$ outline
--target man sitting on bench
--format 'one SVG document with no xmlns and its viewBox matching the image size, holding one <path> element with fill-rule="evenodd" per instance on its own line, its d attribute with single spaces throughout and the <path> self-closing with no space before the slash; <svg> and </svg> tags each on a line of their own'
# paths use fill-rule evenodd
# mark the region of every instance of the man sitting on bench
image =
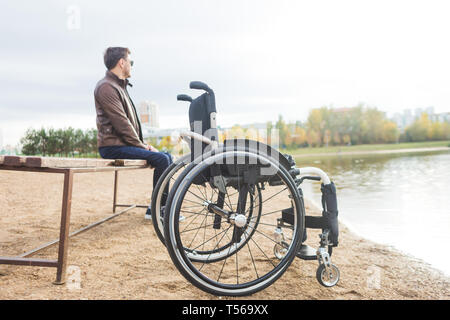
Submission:
<svg viewBox="0 0 450 320">
<path fill-rule="evenodd" d="M 153 188 L 164 171 L 172 162 L 172 156 L 168 153 L 160 152 L 152 146 L 144 143 L 141 126 L 134 104 L 129 95 L 127 90 L 127 86 L 132 86 L 127 79 L 131 77 L 131 68 L 134 62 L 129 58 L 130 51 L 128 48 L 118 47 L 109 47 L 104 54 L 104 62 L 107 69 L 106 76 L 97 83 L 94 93 L 95 97 L 96 114 L 97 116 L 96 120 L 98 131 L 98 147 L 101 157 L 107 159 L 145 159 L 151 167 L 155 168 L 153 178 Z M 145 215 L 146 219 L 151 219 L 150 205 Z M 162 205 L 165 205 L 166 197 L 162 197 Z"/>
</svg>

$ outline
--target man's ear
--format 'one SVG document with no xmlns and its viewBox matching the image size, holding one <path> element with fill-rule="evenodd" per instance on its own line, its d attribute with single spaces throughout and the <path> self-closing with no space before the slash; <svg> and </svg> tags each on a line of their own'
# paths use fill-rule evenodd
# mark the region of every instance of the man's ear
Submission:
<svg viewBox="0 0 450 320">
<path fill-rule="evenodd" d="M 118 66 L 123 69 L 124 68 L 125 60 L 122 58 L 120 58 L 118 62 Z"/>
</svg>

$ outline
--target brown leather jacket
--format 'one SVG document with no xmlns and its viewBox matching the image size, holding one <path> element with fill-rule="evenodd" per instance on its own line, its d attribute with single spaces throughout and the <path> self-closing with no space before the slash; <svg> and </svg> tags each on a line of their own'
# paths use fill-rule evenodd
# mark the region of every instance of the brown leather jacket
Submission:
<svg viewBox="0 0 450 320">
<path fill-rule="evenodd" d="M 131 85 L 127 79 L 123 80 L 118 78 L 113 72 L 107 71 L 105 77 L 97 83 L 94 93 L 97 118 L 96 120 L 98 132 L 97 139 L 97 147 L 110 146 L 125 146 L 123 145 L 133 146 L 146 149 L 146 145 L 143 139 L 141 125 L 134 104 L 127 91 L 127 85 Z"/>
</svg>

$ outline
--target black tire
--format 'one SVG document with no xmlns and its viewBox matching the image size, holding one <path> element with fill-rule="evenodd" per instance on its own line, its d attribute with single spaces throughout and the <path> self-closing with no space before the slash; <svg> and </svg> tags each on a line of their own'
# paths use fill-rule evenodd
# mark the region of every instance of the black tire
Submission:
<svg viewBox="0 0 450 320">
<path fill-rule="evenodd" d="M 163 173 L 159 179 L 152 193 L 151 206 L 152 223 L 154 227 L 155 232 L 161 242 L 165 245 L 163 225 L 161 219 L 161 207 L 160 202 L 162 198 L 166 184 L 173 180 L 173 176 L 180 170 L 184 168 L 190 161 L 191 154 L 189 154 L 182 157 L 176 161 L 171 164 Z M 168 193 L 166 196 L 168 197 Z"/>
<path fill-rule="evenodd" d="M 164 218 L 164 236 L 169 254 L 173 262 L 182 275 L 194 285 L 205 291 L 216 295 L 237 296 L 244 296 L 262 290 L 281 277 L 293 260 L 300 244 L 303 235 L 304 219 L 304 205 L 293 180 L 287 170 L 274 161 L 255 153 L 240 151 L 233 151 L 215 155 L 197 164 L 192 162 L 178 178 L 170 192 L 166 207 L 166 212 Z M 184 239 L 179 229 L 178 217 L 185 197 L 195 178 L 214 162 L 229 157 L 241 157 L 259 161 L 267 164 L 272 168 L 276 168 L 276 173 L 286 187 L 282 191 L 288 190 L 287 197 L 294 209 L 294 223 L 292 229 L 292 234 L 287 253 L 283 259 L 277 261 L 277 265 L 266 255 L 267 261 L 254 259 L 250 247 L 250 239 L 255 242 L 254 238 L 244 234 L 246 242 L 239 249 L 247 245 L 253 264 L 256 277 L 251 274 L 253 270 L 248 271 L 249 276 L 240 274 L 241 270 L 249 269 L 246 264 L 238 270 L 238 250 L 235 250 L 236 274 L 236 283 L 224 283 L 228 280 L 219 281 L 226 262 L 224 261 L 217 280 L 211 279 L 203 268 L 205 261 L 200 268 L 196 267 L 201 263 L 190 257 L 186 250 Z M 262 269 L 263 275 L 259 276 L 256 263 L 263 265 Z M 266 267 L 272 265 L 273 269 L 266 272 Z M 240 282 L 239 278 L 244 279 L 244 283 Z M 263 227 L 265 223 L 257 223 Z M 258 235 L 265 233 L 258 231 Z M 268 237 L 264 237 L 260 236 L 261 240 Z M 276 213 L 282 211 L 277 209 Z M 239 242 L 234 247 L 239 246 Z M 273 247 L 269 247 L 271 252 Z M 223 262 L 219 261 L 215 265 Z M 220 239 L 216 246 L 220 243 Z M 259 249 L 264 253 L 263 249 Z M 220 270 L 217 268 L 212 270 Z"/>
</svg>

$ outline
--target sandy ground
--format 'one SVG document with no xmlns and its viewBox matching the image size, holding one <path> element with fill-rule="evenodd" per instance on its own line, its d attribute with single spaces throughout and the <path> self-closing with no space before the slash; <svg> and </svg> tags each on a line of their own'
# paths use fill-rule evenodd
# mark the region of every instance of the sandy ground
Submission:
<svg viewBox="0 0 450 320">
<path fill-rule="evenodd" d="M 68 281 L 65 285 L 54 285 L 56 269 L 52 268 L 0 265 L 0 299 L 236 299 L 211 295 L 196 288 L 183 277 L 174 266 L 165 248 L 157 238 L 151 222 L 144 219 L 144 209 L 133 209 L 117 218 L 70 239 L 68 280 L 76 278 L 75 282 Z M 450 279 L 420 260 L 403 254 L 389 247 L 377 244 L 358 237 L 341 224 L 340 246 L 334 250 L 332 260 L 340 268 L 341 278 L 338 284 L 332 288 L 321 287 L 315 277 L 318 262 L 296 259 L 282 277 L 265 290 L 240 299 L 418 299 L 450 299 Z M 63 176 L 59 174 L 49 174 L 25 172 L 0 171 L 0 256 L 18 255 L 51 240 L 58 238 L 61 206 Z M 77 173 L 74 180 L 71 225 L 73 231 L 106 216 L 112 211 L 113 181 L 114 173 Z M 120 173 L 119 202 L 148 204 L 150 199 L 152 170 L 137 170 Z M 35 256 L 56 259 L 56 246 L 45 250 Z M 317 214 L 318 210 L 307 203 L 307 214 Z M 308 238 L 316 241 L 317 237 L 311 232 Z"/>
</svg>

